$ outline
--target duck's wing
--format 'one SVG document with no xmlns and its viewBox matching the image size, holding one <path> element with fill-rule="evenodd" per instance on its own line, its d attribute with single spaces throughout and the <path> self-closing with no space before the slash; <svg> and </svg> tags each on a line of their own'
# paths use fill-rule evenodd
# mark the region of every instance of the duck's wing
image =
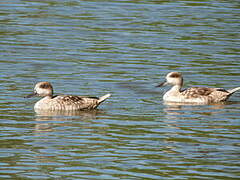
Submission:
<svg viewBox="0 0 240 180">
<path fill-rule="evenodd" d="M 60 95 L 62 94 L 53 96 L 53 99 L 60 99 L 64 101 L 72 101 L 76 102 L 77 101 L 81 101 L 81 100 L 86 98 L 91 99 L 100 99 L 98 97 L 88 96 L 84 96 L 70 95 Z"/>
<path fill-rule="evenodd" d="M 211 94 L 211 93 L 215 91 L 215 88 L 199 87 L 193 87 L 186 89 L 181 92 L 182 95 L 186 96 L 186 98 L 197 98 L 201 96 L 207 96 Z"/>
<path fill-rule="evenodd" d="M 99 98 L 95 97 L 80 96 L 68 95 L 58 95 L 53 98 L 53 101 L 57 102 L 62 108 L 67 109 L 74 109 L 78 110 L 85 109 L 93 109 L 97 107 L 99 103 Z"/>
<path fill-rule="evenodd" d="M 182 91 L 181 94 L 185 96 L 186 99 L 197 98 L 204 99 L 210 102 L 215 102 L 224 101 L 228 98 L 229 92 L 226 90 L 221 88 L 217 88 L 199 87 L 193 87 Z"/>
<path fill-rule="evenodd" d="M 109 97 L 110 97 L 110 94 L 107 94 L 99 98 L 98 97 L 84 96 L 65 95 L 59 95 L 53 98 L 54 100 L 55 101 L 56 101 L 67 109 L 70 108 L 71 110 L 72 106 L 74 109 L 93 109 L 97 108 L 98 105 L 102 102 Z"/>
<path fill-rule="evenodd" d="M 100 103 L 104 101 L 112 95 L 110 94 L 105 94 L 105 95 L 100 97 L 86 96 L 76 96 L 68 95 L 57 97 L 60 98 L 64 101 L 69 102 L 74 102 L 89 101 L 95 101 L 93 102 L 98 101 L 96 102 Z"/>
</svg>

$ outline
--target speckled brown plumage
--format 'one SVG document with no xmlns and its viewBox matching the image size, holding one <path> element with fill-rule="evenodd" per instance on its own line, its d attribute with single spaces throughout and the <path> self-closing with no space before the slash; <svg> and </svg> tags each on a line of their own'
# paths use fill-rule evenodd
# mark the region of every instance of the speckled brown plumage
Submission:
<svg viewBox="0 0 240 180">
<path fill-rule="evenodd" d="M 203 99 L 201 100 L 209 103 L 212 102 L 219 102 L 223 101 L 227 99 L 229 95 L 229 92 L 227 90 L 215 88 L 199 87 L 191 87 L 181 92 L 180 94 L 184 96 L 185 98 L 190 100 L 195 98 L 196 99 Z"/>
<path fill-rule="evenodd" d="M 34 95 L 42 96 L 43 98 L 36 103 L 34 107 L 34 109 L 48 110 L 65 110 L 69 111 L 74 110 L 88 110 L 95 109 L 104 101 L 109 97 L 110 97 L 110 94 L 107 94 L 99 98 L 95 97 L 76 96 L 72 95 L 57 95 L 53 96 L 53 89 L 50 83 L 48 82 L 39 82 L 41 83 L 37 83 L 34 89 Z M 27 97 L 31 97 L 33 95 L 31 95 Z"/>
<path fill-rule="evenodd" d="M 169 91 L 165 93 L 163 97 L 164 101 L 175 102 L 176 102 L 199 103 L 204 104 L 220 102 L 225 101 L 235 92 L 240 89 L 240 87 L 231 90 L 227 90 L 220 88 L 197 87 L 193 87 L 183 90 L 181 90 L 183 83 L 183 79 L 181 73 L 177 72 L 172 72 L 166 75 L 166 82 L 160 84 L 163 85 L 170 84 L 174 86 L 169 90 Z"/>
<path fill-rule="evenodd" d="M 43 109 L 60 110 L 78 110 L 95 109 L 100 103 L 98 98 L 84 97 L 68 95 L 60 95 L 53 98 L 44 98 L 38 102 L 36 103 L 35 108 L 38 109 Z"/>
</svg>

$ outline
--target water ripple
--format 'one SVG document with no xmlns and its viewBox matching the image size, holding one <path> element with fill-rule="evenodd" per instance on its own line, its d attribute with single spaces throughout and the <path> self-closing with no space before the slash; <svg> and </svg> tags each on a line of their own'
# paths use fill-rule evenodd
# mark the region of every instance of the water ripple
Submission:
<svg viewBox="0 0 240 180">
<path fill-rule="evenodd" d="M 156 89 L 155 85 L 161 82 L 168 71 L 180 71 L 184 74 L 185 86 L 199 86 L 222 87 L 229 89 L 240 85 L 239 37 L 239 4 L 235 1 L 160 1 L 112 1 L 89 1 L 85 0 L 65 1 L 14 0 L 10 2 L 1 2 L 0 33 L 0 79 L 1 85 L 0 110 L 1 114 L 0 177 L 4 179 L 195 179 L 237 179 L 239 175 L 239 93 L 234 94 L 228 103 L 204 106 L 184 106 L 180 104 L 170 105 L 163 103 L 161 98 L 166 89 Z M 101 106 L 99 110 L 91 112 L 33 112 L 33 105 L 38 99 L 23 99 L 25 95 L 32 91 L 34 84 L 39 81 L 49 81 L 53 84 L 55 93 L 100 96 L 109 91 L 113 96 Z"/>
</svg>

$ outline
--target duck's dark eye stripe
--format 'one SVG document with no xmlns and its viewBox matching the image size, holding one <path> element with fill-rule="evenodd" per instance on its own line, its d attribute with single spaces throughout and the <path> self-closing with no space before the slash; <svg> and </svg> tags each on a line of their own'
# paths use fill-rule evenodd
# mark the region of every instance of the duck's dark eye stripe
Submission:
<svg viewBox="0 0 240 180">
<path fill-rule="evenodd" d="M 178 73 L 173 73 L 168 77 L 174 78 L 178 78 L 182 76 Z"/>
<path fill-rule="evenodd" d="M 52 87 L 51 86 L 50 84 L 41 84 L 39 87 L 44 89 L 48 89 Z"/>
</svg>

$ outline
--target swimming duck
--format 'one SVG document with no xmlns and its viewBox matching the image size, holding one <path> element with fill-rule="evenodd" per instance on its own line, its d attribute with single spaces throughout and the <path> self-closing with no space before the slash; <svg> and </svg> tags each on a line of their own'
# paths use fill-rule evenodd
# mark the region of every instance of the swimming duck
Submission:
<svg viewBox="0 0 240 180">
<path fill-rule="evenodd" d="M 53 89 L 52 85 L 48 82 L 40 82 L 36 84 L 34 89 L 34 93 L 33 93 L 25 97 L 28 98 L 35 96 L 39 96 L 43 97 L 42 99 L 37 102 L 34 106 L 34 109 L 41 110 L 65 110 L 69 111 L 74 110 L 88 110 L 95 109 L 103 102 L 109 97 L 111 96 L 111 94 L 107 94 L 99 98 L 95 97 L 76 96 L 70 95 L 53 95 Z"/>
<path fill-rule="evenodd" d="M 240 87 L 235 88 L 233 89 L 227 90 L 220 88 L 199 87 L 193 87 L 186 89 L 182 90 L 183 82 L 183 78 L 181 73 L 177 72 L 171 72 L 167 74 L 166 79 L 163 83 L 160 84 L 156 87 L 160 87 L 169 84 L 174 86 L 168 91 L 164 94 L 163 99 L 164 101 L 169 102 L 191 103 L 207 104 L 212 103 L 216 103 L 225 101 L 235 92 L 239 90 L 240 90 Z"/>
</svg>

